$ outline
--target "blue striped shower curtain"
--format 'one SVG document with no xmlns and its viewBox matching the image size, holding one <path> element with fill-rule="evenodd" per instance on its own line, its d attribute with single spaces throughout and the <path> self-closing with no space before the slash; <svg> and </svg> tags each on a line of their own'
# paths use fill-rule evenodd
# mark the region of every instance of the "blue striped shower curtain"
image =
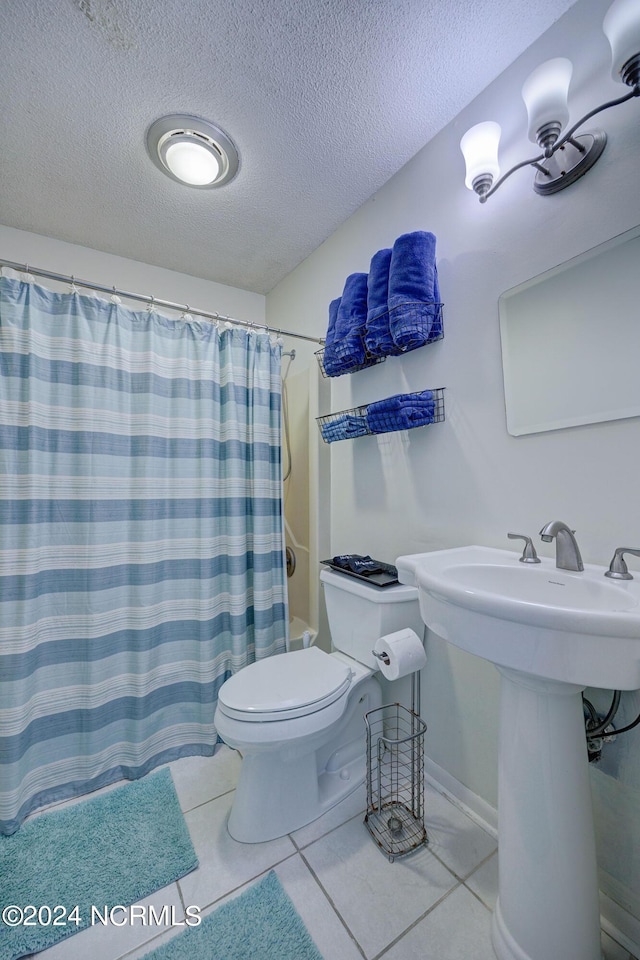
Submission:
<svg viewBox="0 0 640 960">
<path fill-rule="evenodd" d="M 2 277 L 0 291 L 0 833 L 13 833 L 28 813 L 44 804 L 80 795 L 122 778 L 138 778 L 159 764 L 187 755 L 212 755 L 217 738 L 212 718 L 222 681 L 247 663 L 283 650 L 287 620 L 283 533 L 280 429 L 281 347 L 262 332 L 218 328 L 207 322 L 175 320 L 76 293 L 55 293 L 16 278 Z"/>
</svg>

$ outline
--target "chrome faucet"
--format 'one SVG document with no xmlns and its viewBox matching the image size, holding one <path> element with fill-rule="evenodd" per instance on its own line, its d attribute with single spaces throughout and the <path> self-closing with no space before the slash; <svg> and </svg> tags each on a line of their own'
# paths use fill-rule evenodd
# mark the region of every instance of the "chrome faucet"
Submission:
<svg viewBox="0 0 640 960">
<path fill-rule="evenodd" d="M 541 539 L 545 542 L 551 542 L 555 537 L 556 541 L 556 568 L 574 571 L 583 571 L 584 567 L 580 552 L 574 535 L 575 531 L 571 530 L 563 521 L 556 520 L 548 523 L 540 530 Z"/>
</svg>

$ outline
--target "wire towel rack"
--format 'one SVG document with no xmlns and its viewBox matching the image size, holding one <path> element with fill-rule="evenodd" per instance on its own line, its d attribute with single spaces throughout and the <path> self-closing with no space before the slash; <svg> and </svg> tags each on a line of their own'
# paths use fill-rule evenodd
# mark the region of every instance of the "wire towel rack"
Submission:
<svg viewBox="0 0 640 960">
<path fill-rule="evenodd" d="M 362 405 L 315 418 L 324 442 L 328 443 L 370 435 L 378 435 L 383 433 L 400 431 L 425 426 L 445 420 L 444 387 L 430 388 L 432 408 L 428 418 L 411 421 L 407 418 L 403 420 L 390 414 L 385 419 L 378 415 L 373 429 L 369 415 L 371 404 Z M 410 406 L 413 399 L 418 404 L 424 396 L 426 391 L 414 391 L 406 394 L 397 395 L 396 399 L 401 399 Z M 374 404 L 374 410 L 378 404 Z"/>
</svg>

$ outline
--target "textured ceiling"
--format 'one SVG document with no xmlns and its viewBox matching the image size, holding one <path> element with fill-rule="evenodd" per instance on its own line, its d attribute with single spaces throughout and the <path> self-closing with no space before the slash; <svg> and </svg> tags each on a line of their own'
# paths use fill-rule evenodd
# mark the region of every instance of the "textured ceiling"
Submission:
<svg viewBox="0 0 640 960">
<path fill-rule="evenodd" d="M 0 223 L 265 294 L 307 256 L 571 5 L 571 0 L 320 0 L 4 0 L 0 4 Z M 156 118 L 179 111 L 201 116 L 224 128 L 240 149 L 241 169 L 232 184 L 208 191 L 193 190 L 170 181 L 153 166 L 145 151 L 145 131 Z"/>
</svg>

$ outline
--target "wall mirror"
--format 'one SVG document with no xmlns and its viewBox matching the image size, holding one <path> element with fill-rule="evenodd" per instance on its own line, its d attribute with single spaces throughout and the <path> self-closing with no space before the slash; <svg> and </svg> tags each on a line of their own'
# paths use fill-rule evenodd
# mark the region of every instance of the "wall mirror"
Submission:
<svg viewBox="0 0 640 960">
<path fill-rule="evenodd" d="M 539 276 L 503 293 L 499 300 L 499 311 L 507 423 L 508 432 L 515 436 L 559 429 L 575 425 L 640 416 L 640 227 L 636 227 Z"/>
</svg>

